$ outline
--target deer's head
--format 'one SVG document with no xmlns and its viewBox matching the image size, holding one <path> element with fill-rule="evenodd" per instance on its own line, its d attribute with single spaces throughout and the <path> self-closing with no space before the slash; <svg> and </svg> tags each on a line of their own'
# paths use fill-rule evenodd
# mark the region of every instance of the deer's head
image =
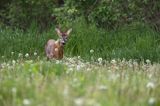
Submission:
<svg viewBox="0 0 160 106">
<path fill-rule="evenodd" d="M 55 28 L 56 31 L 59 37 L 60 41 L 61 44 L 64 45 L 65 45 L 67 41 L 71 31 L 72 31 L 72 28 L 64 32 L 61 31 L 60 28 Z"/>
</svg>

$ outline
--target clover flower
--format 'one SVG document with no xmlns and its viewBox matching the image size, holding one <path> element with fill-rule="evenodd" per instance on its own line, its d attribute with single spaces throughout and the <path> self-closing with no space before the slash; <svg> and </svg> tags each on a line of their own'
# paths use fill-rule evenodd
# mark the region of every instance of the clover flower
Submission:
<svg viewBox="0 0 160 106">
<path fill-rule="evenodd" d="M 155 103 L 155 98 L 151 97 L 150 99 L 149 97 L 148 104 L 150 105 L 154 105 Z"/>
<path fill-rule="evenodd" d="M 102 60 L 104 60 L 102 58 L 98 58 L 99 65 L 100 64 L 102 64 Z"/>
<path fill-rule="evenodd" d="M 14 52 L 11 52 L 11 55 L 14 55 Z"/>
<path fill-rule="evenodd" d="M 74 101 L 75 105 L 78 106 L 83 106 L 84 102 L 84 99 L 82 98 L 76 98 Z"/>
<path fill-rule="evenodd" d="M 29 55 L 27 52 L 25 55 L 26 58 L 30 56 Z"/>
<path fill-rule="evenodd" d="M 34 52 L 34 56 L 38 55 L 37 54 L 37 52 Z"/>
<path fill-rule="evenodd" d="M 23 101 L 23 104 L 26 105 L 30 105 L 31 103 L 31 101 L 30 100 L 25 98 Z"/>
<path fill-rule="evenodd" d="M 147 88 L 151 89 L 155 88 L 155 84 L 152 82 L 148 82 L 146 86 Z"/>
<path fill-rule="evenodd" d="M 19 52 L 18 57 L 22 57 L 23 55 L 24 54 L 20 53 Z"/>
<path fill-rule="evenodd" d="M 92 48 L 90 51 L 91 54 L 95 52 L 94 51 Z"/>
</svg>

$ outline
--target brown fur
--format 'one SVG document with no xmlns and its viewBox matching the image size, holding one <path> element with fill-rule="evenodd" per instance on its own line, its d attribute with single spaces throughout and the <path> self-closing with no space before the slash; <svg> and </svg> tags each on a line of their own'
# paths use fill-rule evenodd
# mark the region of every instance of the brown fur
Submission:
<svg viewBox="0 0 160 106">
<path fill-rule="evenodd" d="M 55 58 L 56 59 L 62 59 L 63 57 L 63 45 L 59 42 L 61 41 L 56 41 L 52 39 L 50 39 L 47 43 L 45 47 L 46 54 L 49 59 Z"/>
</svg>

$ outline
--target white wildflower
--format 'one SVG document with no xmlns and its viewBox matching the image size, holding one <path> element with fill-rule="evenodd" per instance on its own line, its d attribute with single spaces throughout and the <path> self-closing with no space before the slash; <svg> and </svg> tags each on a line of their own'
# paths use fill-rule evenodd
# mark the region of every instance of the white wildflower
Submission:
<svg viewBox="0 0 160 106">
<path fill-rule="evenodd" d="M 61 62 L 58 60 L 56 60 L 56 64 L 59 64 Z"/>
<path fill-rule="evenodd" d="M 151 99 L 150 97 L 148 101 L 149 105 L 154 105 L 155 103 L 155 98 L 151 97 Z"/>
<path fill-rule="evenodd" d="M 94 50 L 92 49 L 91 48 L 90 53 L 94 53 Z"/>
<path fill-rule="evenodd" d="M 125 58 L 123 58 L 121 63 L 123 64 L 127 63 L 126 62 Z"/>
<path fill-rule="evenodd" d="M 107 90 L 107 87 L 105 85 L 101 85 L 97 88 L 100 90 Z"/>
<path fill-rule="evenodd" d="M 16 93 L 17 92 L 17 88 L 15 87 L 14 87 L 11 89 L 12 93 Z"/>
<path fill-rule="evenodd" d="M 84 99 L 82 98 L 76 98 L 74 101 L 75 105 L 78 106 L 83 106 L 84 102 Z"/>
<path fill-rule="evenodd" d="M 68 58 L 68 61 L 71 62 L 74 60 L 72 58 Z"/>
<path fill-rule="evenodd" d="M 92 68 L 87 68 L 87 71 L 90 71 L 91 69 Z"/>
<path fill-rule="evenodd" d="M 2 56 L 3 59 L 5 56 Z"/>
<path fill-rule="evenodd" d="M 14 55 L 14 52 L 11 52 L 11 55 Z"/>
<path fill-rule="evenodd" d="M 135 61 L 133 61 L 133 65 L 136 66 L 138 66 L 138 63 Z"/>
<path fill-rule="evenodd" d="M 5 62 L 1 64 L 2 69 L 3 68 L 7 65 L 6 64 Z"/>
<path fill-rule="evenodd" d="M 34 56 L 38 55 L 37 54 L 37 52 L 34 52 Z"/>
<path fill-rule="evenodd" d="M 98 58 L 98 61 L 101 65 L 102 61 L 102 58 Z"/>
<path fill-rule="evenodd" d="M 12 63 L 13 65 L 17 63 L 16 62 L 15 60 L 12 60 Z"/>
<path fill-rule="evenodd" d="M 151 88 L 151 89 L 155 88 L 155 84 L 152 82 L 148 82 L 146 86 L 147 88 Z"/>
<path fill-rule="evenodd" d="M 30 105 L 31 103 L 32 102 L 28 99 L 24 99 L 23 102 L 24 105 Z"/>
<path fill-rule="evenodd" d="M 84 63 L 80 63 L 80 67 L 83 68 L 85 67 L 85 64 Z"/>
<path fill-rule="evenodd" d="M 19 52 L 18 57 L 22 57 L 23 55 L 24 54 L 20 53 Z"/>
<path fill-rule="evenodd" d="M 127 63 L 127 64 L 131 69 L 133 66 L 132 61 L 129 60 Z"/>
<path fill-rule="evenodd" d="M 102 58 L 98 58 L 98 61 L 102 61 Z"/>
<path fill-rule="evenodd" d="M 72 71 L 73 71 L 73 68 L 71 67 L 67 70 Z"/>
<path fill-rule="evenodd" d="M 147 64 L 150 64 L 151 62 L 148 58 L 146 61 Z"/>
<path fill-rule="evenodd" d="M 82 57 L 78 56 L 78 60 L 79 59 Z"/>
<path fill-rule="evenodd" d="M 8 67 L 11 65 L 9 63 L 5 65 Z"/>
<path fill-rule="evenodd" d="M 27 53 L 26 52 L 25 57 L 29 57 L 29 54 Z"/>
<path fill-rule="evenodd" d="M 114 60 L 111 60 L 112 65 L 113 64 L 116 64 L 116 60 L 112 59 Z"/>
<path fill-rule="evenodd" d="M 75 67 L 75 65 L 73 64 L 71 64 L 70 67 Z"/>
<path fill-rule="evenodd" d="M 81 66 L 79 65 L 77 65 L 76 69 L 79 70 L 81 69 Z"/>
</svg>

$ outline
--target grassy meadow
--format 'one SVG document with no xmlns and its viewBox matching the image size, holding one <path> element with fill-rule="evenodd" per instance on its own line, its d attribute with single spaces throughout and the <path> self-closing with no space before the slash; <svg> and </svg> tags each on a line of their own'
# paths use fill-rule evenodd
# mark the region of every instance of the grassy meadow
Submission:
<svg viewBox="0 0 160 106">
<path fill-rule="evenodd" d="M 0 102 L 1 106 L 107 106 L 160 106 L 160 76 L 160 65 L 156 64 L 152 65 L 148 59 L 146 65 L 143 61 L 139 64 L 133 60 L 126 61 L 125 59 L 119 60 L 106 61 L 100 58 L 99 58 L 97 62 L 87 62 L 81 59 L 80 57 L 68 58 L 65 57 L 62 61 L 46 61 L 45 59 L 41 59 L 37 58 L 33 60 L 25 60 L 25 61 L 21 58 L 17 60 L 8 61 L 1 64 L 0 75 Z"/>
<path fill-rule="evenodd" d="M 56 39 L 58 38 L 53 27 L 46 31 L 41 33 L 37 31 L 36 25 L 33 24 L 26 32 L 18 29 L 13 29 L 6 27 L 0 27 L 0 106 L 160 106 L 160 63 L 159 65 L 160 58 L 160 33 L 155 31 L 145 24 L 139 23 L 134 23 L 115 30 L 109 31 L 95 27 L 95 25 L 87 25 L 83 20 L 79 20 L 67 25 L 68 28 L 72 27 L 73 31 L 67 44 L 65 47 L 65 57 L 61 60 L 53 60 L 47 61 L 44 52 L 44 46 L 48 39 L 52 38 Z"/>
</svg>

